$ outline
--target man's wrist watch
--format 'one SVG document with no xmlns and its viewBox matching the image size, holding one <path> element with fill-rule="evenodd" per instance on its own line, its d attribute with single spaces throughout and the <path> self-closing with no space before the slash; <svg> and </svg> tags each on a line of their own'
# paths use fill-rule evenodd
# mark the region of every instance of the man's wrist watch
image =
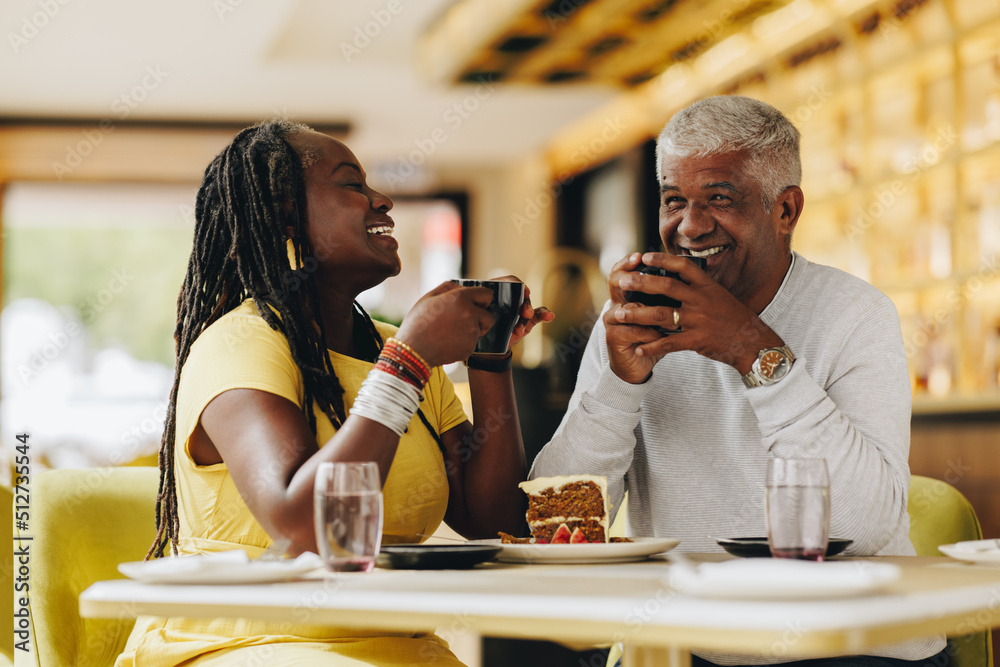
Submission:
<svg viewBox="0 0 1000 667">
<path fill-rule="evenodd" d="M 778 347 L 766 348 L 760 351 L 749 372 L 741 377 L 746 388 L 752 388 L 776 383 L 786 376 L 795 360 L 795 356 L 787 345 Z"/>
</svg>

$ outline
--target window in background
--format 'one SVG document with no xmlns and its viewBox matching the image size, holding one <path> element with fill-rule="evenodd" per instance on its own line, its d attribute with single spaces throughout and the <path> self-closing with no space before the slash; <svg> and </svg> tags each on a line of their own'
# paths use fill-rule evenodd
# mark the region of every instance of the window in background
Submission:
<svg viewBox="0 0 1000 667">
<path fill-rule="evenodd" d="M 172 375 L 173 350 L 172 337 L 176 314 L 176 300 L 192 243 L 194 186 L 84 185 L 14 183 L 8 187 L 4 200 L 4 306 L 0 336 L 2 399 L 0 406 L 0 434 L 6 448 L 16 432 L 30 433 L 35 466 L 78 467 L 155 461 Z"/>
<path fill-rule="evenodd" d="M 196 186 L 29 184 L 10 183 L 3 199 L 4 249 L 4 293 L 0 337 L 0 451 L 9 462 L 15 433 L 30 433 L 35 469 L 155 463 L 173 372 L 176 301 L 191 250 Z M 450 200 L 401 200 L 392 209 L 403 267 L 401 274 L 359 297 L 373 317 L 397 324 L 421 294 L 446 279 L 460 276 L 462 227 L 459 209 Z"/>
<path fill-rule="evenodd" d="M 628 254 L 641 248 L 640 213 L 638 199 L 639 155 L 633 151 L 596 169 L 591 176 L 584 198 L 584 244 L 586 249 L 597 254 L 601 270 L 605 275 L 609 274 L 614 264 Z"/>
<path fill-rule="evenodd" d="M 395 199 L 390 215 L 395 223 L 394 236 L 399 242 L 399 252 L 402 268 L 400 275 L 388 279 L 380 285 L 360 295 L 358 300 L 373 318 L 398 325 L 415 302 L 425 293 L 446 280 L 461 277 L 462 263 L 462 223 L 459 209 L 452 201 L 443 199 L 401 199 Z"/>
</svg>

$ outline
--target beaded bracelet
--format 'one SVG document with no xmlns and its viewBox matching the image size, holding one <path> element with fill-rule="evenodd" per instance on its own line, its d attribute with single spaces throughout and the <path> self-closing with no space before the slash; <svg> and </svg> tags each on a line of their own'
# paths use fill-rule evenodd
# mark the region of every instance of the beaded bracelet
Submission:
<svg viewBox="0 0 1000 667">
<path fill-rule="evenodd" d="M 406 366 L 395 361 L 381 357 L 375 364 L 375 369 L 382 371 L 394 376 L 399 377 L 410 384 L 417 389 L 421 391 L 427 380 L 417 376 Z"/>
<path fill-rule="evenodd" d="M 393 344 L 400 347 L 407 352 L 408 352 L 426 369 L 429 374 L 431 368 L 424 358 L 404 341 L 394 337 L 390 337 L 386 342 L 386 345 Z"/>
<path fill-rule="evenodd" d="M 402 379 L 415 387 L 418 391 L 423 389 L 430 377 L 431 368 L 422 357 L 404 342 L 391 336 L 386 341 L 376 363 L 375 368 L 388 374 Z"/>
</svg>

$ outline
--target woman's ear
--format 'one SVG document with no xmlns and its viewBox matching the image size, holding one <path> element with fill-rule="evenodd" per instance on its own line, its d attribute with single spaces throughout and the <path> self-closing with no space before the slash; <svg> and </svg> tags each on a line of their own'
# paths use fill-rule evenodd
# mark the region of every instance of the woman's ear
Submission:
<svg viewBox="0 0 1000 667">
<path fill-rule="evenodd" d="M 294 227 L 290 225 L 286 225 L 284 229 L 285 238 L 290 240 L 295 238 Z"/>
</svg>

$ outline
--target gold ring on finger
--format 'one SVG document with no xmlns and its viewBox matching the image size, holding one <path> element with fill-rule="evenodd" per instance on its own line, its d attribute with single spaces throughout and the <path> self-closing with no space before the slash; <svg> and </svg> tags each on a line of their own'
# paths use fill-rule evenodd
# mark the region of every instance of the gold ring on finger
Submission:
<svg viewBox="0 0 1000 667">
<path fill-rule="evenodd" d="M 673 312 L 673 322 L 674 326 L 679 328 L 680 326 L 680 318 L 679 309 L 675 308 Z"/>
</svg>

